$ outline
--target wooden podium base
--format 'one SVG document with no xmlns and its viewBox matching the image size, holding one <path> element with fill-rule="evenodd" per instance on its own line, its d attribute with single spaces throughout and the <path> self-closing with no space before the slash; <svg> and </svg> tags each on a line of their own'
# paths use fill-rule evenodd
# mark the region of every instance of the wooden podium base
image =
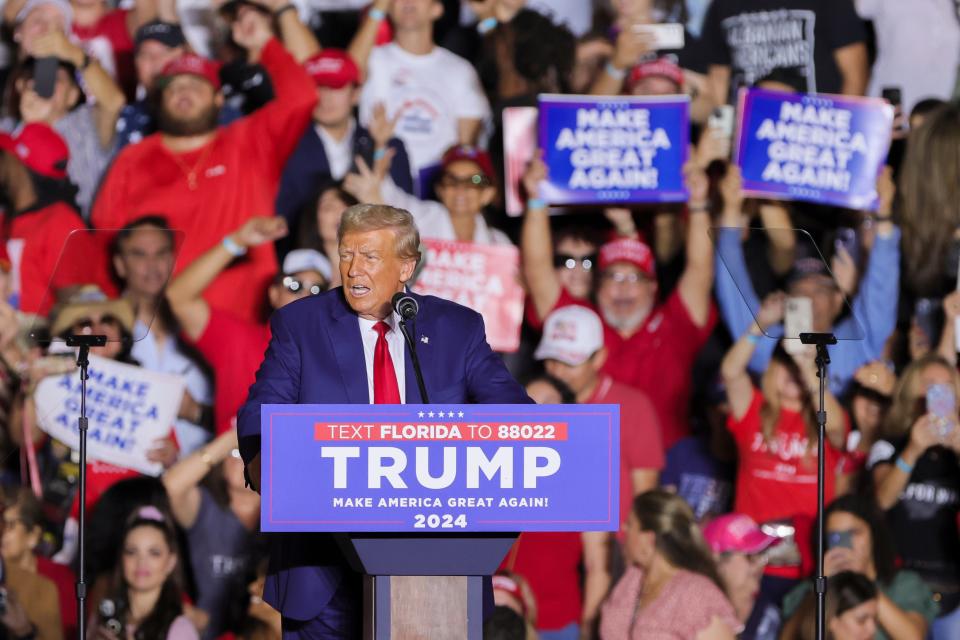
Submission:
<svg viewBox="0 0 960 640">
<path fill-rule="evenodd" d="M 364 576 L 364 640 L 482 640 L 483 580 L 481 576 L 368 576 Z"/>
</svg>

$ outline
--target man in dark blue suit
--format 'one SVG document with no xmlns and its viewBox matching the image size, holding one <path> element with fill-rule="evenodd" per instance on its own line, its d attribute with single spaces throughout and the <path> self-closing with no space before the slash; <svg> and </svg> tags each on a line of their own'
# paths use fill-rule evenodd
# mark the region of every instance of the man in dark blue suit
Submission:
<svg viewBox="0 0 960 640">
<path fill-rule="evenodd" d="M 361 204 L 345 211 L 338 234 L 343 287 L 289 304 L 275 312 L 271 321 L 272 339 L 245 404 L 237 417 L 240 448 L 252 485 L 259 487 L 260 457 L 260 406 L 269 403 L 422 403 L 411 360 L 390 301 L 396 293 L 404 290 L 419 260 L 419 235 L 410 213 L 393 207 Z M 360 601 L 358 577 L 350 571 L 331 537 L 324 534 L 274 534 L 264 598 L 283 614 L 285 637 L 348 638 L 358 634 Z M 431 296 L 414 296 L 420 307 L 412 332 L 430 401 L 445 403 L 527 403 L 532 402 L 487 343 L 481 316 L 468 308 Z"/>
</svg>

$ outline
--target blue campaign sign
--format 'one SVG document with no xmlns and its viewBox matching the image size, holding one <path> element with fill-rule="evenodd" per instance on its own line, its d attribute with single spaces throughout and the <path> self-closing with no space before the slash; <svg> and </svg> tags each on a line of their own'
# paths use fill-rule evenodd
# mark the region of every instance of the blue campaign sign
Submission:
<svg viewBox="0 0 960 640">
<path fill-rule="evenodd" d="M 262 405 L 261 527 L 263 531 L 400 532 L 446 531 L 450 532 L 539 531 L 615 531 L 619 525 L 620 456 L 619 451 L 619 405 Z"/>
<path fill-rule="evenodd" d="M 742 170 L 744 191 L 748 196 L 801 200 L 858 209 L 875 209 L 878 203 L 876 179 L 886 159 L 892 133 L 893 107 L 880 99 L 825 95 L 792 94 L 759 90 L 743 90 L 740 95 L 738 135 L 734 145 L 734 161 Z"/>
<path fill-rule="evenodd" d="M 685 201 L 688 197 L 681 170 L 688 156 L 689 128 L 689 100 L 688 96 L 608 97 L 541 95 L 539 102 L 539 145 L 549 169 L 548 181 L 542 186 L 542 196 L 549 204 L 605 204 Z"/>
</svg>

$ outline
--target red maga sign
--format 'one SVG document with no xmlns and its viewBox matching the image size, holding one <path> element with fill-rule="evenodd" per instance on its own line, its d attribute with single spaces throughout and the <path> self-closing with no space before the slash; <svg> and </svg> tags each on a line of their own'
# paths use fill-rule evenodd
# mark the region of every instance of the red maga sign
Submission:
<svg viewBox="0 0 960 640">
<path fill-rule="evenodd" d="M 426 264 L 414 287 L 414 291 L 421 294 L 438 296 L 464 305 L 480 313 L 484 318 L 487 339 L 493 349 L 500 352 L 513 352 L 519 347 L 520 333 L 523 312 L 524 292 L 519 282 L 519 250 L 513 246 L 493 246 L 451 241 L 423 240 L 427 253 Z"/>
</svg>

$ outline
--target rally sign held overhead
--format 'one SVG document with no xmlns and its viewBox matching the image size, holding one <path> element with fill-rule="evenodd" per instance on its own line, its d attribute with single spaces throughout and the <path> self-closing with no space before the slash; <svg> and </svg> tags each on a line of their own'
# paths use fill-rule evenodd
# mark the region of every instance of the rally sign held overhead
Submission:
<svg viewBox="0 0 960 640">
<path fill-rule="evenodd" d="M 262 531 L 464 532 L 477 531 L 617 531 L 620 522 L 619 405 L 350 405 L 262 405 L 261 410 L 262 456 Z"/>
<path fill-rule="evenodd" d="M 507 353 L 515 351 L 519 348 L 524 296 L 519 280 L 519 250 L 513 246 L 498 246 L 428 239 L 423 241 L 426 251 L 425 265 L 413 288 L 416 293 L 441 297 L 473 309 L 483 316 L 488 344 L 496 351 Z"/>
<path fill-rule="evenodd" d="M 749 196 L 777 199 L 792 199 L 859 209 L 875 209 L 878 203 L 876 180 L 886 159 L 892 134 L 893 107 L 879 99 L 826 95 L 805 95 L 751 89 L 742 91 L 739 100 L 739 124 L 734 149 L 734 162 L 742 168 L 744 192 Z"/>
<path fill-rule="evenodd" d="M 88 454 L 91 460 L 105 462 L 156 476 L 162 472 L 162 465 L 147 460 L 147 453 L 157 439 L 167 436 L 177 416 L 184 391 L 184 380 L 178 376 L 154 372 L 135 366 L 91 355 L 87 382 Z M 38 384 L 35 396 L 38 424 L 45 433 L 76 450 L 79 446 L 78 418 L 80 414 L 81 385 L 78 372 L 47 377 Z"/>
<path fill-rule="evenodd" d="M 689 128 L 689 100 L 688 96 L 612 97 L 541 95 L 539 103 L 539 144 L 550 172 L 547 183 L 542 186 L 542 196 L 549 204 L 605 204 L 684 201 L 688 198 L 681 169 L 688 156 Z"/>
</svg>

